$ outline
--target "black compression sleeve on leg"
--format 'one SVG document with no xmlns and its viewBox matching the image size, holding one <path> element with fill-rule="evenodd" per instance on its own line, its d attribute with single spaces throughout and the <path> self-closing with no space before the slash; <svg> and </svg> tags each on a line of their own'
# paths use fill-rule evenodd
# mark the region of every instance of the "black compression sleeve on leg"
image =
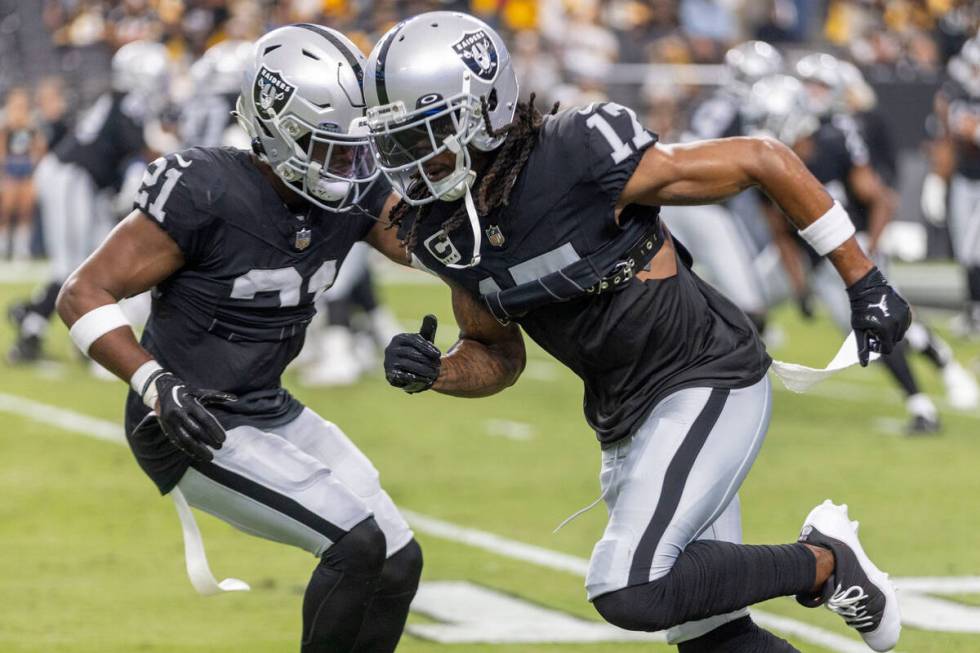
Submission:
<svg viewBox="0 0 980 653">
<path fill-rule="evenodd" d="M 327 302 L 327 322 L 329 326 L 341 326 L 346 328 L 350 328 L 353 307 L 349 297 L 345 297 L 340 299 Z"/>
<path fill-rule="evenodd" d="M 701 540 L 692 543 L 679 555 L 671 571 L 660 579 L 602 595 L 593 601 L 597 611 L 610 623 L 629 630 L 652 631 L 663 630 L 683 623 L 728 613 L 768 599 L 811 591 L 816 575 L 816 557 L 804 544 L 768 546 L 744 545 L 712 540 Z"/>
<path fill-rule="evenodd" d="M 784 640 L 758 626 L 747 616 L 725 624 L 703 636 L 678 644 L 678 653 L 800 653 L 800 651 Z"/>
<path fill-rule="evenodd" d="M 32 298 L 28 308 L 32 312 L 36 313 L 46 318 L 50 318 L 53 314 L 55 310 L 56 300 L 62 285 L 60 282 L 50 282 L 37 292 Z"/>
<path fill-rule="evenodd" d="M 410 605 L 417 591 L 423 563 L 421 548 L 414 539 L 385 562 L 378 588 L 366 613 L 353 653 L 391 653 L 395 651 L 402 634 L 409 611 Z"/>
<path fill-rule="evenodd" d="M 369 268 L 367 271 L 353 288 L 351 292 L 351 300 L 353 304 L 359 307 L 366 313 L 370 313 L 378 308 L 378 302 L 375 293 L 373 279 Z"/>
<path fill-rule="evenodd" d="M 882 355 L 881 360 L 908 397 L 919 393 L 919 387 L 916 381 L 907 359 L 907 352 L 908 348 L 905 342 L 900 342 L 890 354 Z"/>
<path fill-rule="evenodd" d="M 353 649 L 371 599 L 377 588 L 383 566 L 386 546 L 384 536 L 373 517 L 365 520 L 353 528 L 326 551 L 311 577 L 304 596 L 302 653 L 350 653 Z"/>
<path fill-rule="evenodd" d="M 980 303 L 980 266 L 971 266 L 967 268 L 967 280 L 968 292 L 970 301 L 974 304 Z"/>
</svg>

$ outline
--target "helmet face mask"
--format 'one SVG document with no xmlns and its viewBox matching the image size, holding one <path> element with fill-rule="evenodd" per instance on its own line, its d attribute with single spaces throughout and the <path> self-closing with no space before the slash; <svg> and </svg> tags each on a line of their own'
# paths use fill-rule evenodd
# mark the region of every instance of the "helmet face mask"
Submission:
<svg viewBox="0 0 980 653">
<path fill-rule="evenodd" d="M 416 110 L 408 112 L 401 101 L 368 110 L 368 123 L 371 133 L 370 144 L 378 165 L 405 201 L 414 205 L 426 204 L 441 199 L 448 201 L 459 199 L 471 180 L 471 159 L 468 147 L 482 124 L 482 113 L 478 99 L 469 94 L 467 82 L 462 92 L 445 100 L 436 97 Z M 454 168 L 447 174 L 439 174 L 442 165 L 433 165 L 434 160 L 439 159 L 441 164 L 447 153 L 453 154 Z"/>
<path fill-rule="evenodd" d="M 363 77 L 363 56 L 352 43 L 339 33 L 322 27 L 302 24 L 278 28 L 256 42 L 252 60 L 243 77 L 241 92 L 236 107 L 236 118 L 252 139 L 255 152 L 291 190 L 318 207 L 334 212 L 345 212 L 352 209 L 379 174 L 370 151 L 367 130 L 363 123 L 364 104 L 360 81 Z"/>
</svg>

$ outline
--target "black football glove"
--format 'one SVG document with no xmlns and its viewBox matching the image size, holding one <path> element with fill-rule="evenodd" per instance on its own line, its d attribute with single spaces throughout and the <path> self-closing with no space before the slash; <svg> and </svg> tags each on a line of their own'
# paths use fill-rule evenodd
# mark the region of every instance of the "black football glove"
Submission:
<svg viewBox="0 0 980 653">
<path fill-rule="evenodd" d="M 157 416 L 161 429 L 173 445 L 197 462 L 209 462 L 214 458 L 211 449 L 220 449 L 226 437 L 224 430 L 216 419 L 204 406 L 222 404 L 236 400 L 235 396 L 224 392 L 205 390 L 190 387 L 182 380 L 169 372 L 159 375 L 153 382 L 158 392 Z"/>
<path fill-rule="evenodd" d="M 907 302 L 890 286 L 882 273 L 875 266 L 863 277 L 847 289 L 851 310 L 851 325 L 857 337 L 859 359 L 861 366 L 867 366 L 871 351 L 889 354 L 902 339 L 911 322 L 911 310 Z"/>
<path fill-rule="evenodd" d="M 403 333 L 394 337 L 385 349 L 384 364 L 386 378 L 392 386 L 403 389 L 406 393 L 418 393 L 429 389 L 435 382 L 439 374 L 441 363 L 441 352 L 433 343 L 437 326 L 436 316 L 426 314 L 419 333 Z"/>
</svg>

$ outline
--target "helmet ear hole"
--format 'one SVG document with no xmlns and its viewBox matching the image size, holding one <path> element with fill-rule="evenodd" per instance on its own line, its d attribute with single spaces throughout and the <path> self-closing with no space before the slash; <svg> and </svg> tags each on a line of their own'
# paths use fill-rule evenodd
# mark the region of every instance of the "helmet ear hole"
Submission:
<svg viewBox="0 0 980 653">
<path fill-rule="evenodd" d="M 265 153 L 264 148 L 259 138 L 256 137 L 251 140 L 251 148 L 253 152 L 257 155 L 262 155 Z"/>
<path fill-rule="evenodd" d="M 487 106 L 490 111 L 494 111 L 496 109 L 498 102 L 498 96 L 496 88 L 493 88 L 487 98 Z"/>
</svg>

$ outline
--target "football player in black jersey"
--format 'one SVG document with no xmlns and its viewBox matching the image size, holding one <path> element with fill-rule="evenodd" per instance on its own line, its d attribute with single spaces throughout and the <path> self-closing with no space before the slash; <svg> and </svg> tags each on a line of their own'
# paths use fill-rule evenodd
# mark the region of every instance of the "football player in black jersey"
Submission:
<svg viewBox="0 0 980 653">
<path fill-rule="evenodd" d="M 239 90 L 241 76 L 251 57 L 252 43 L 240 40 L 227 40 L 210 47 L 191 67 L 189 72 L 193 87 L 192 96 L 181 106 L 179 136 L 186 147 L 196 146 L 207 147 L 247 145 L 247 139 L 232 117 Z"/>
<path fill-rule="evenodd" d="M 138 463 L 160 489 L 249 533 L 305 549 L 319 558 L 303 599 L 302 651 L 306 653 L 394 652 L 421 574 L 421 551 L 409 527 L 380 484 L 377 471 L 340 428 L 306 408 L 281 386 L 281 373 L 302 346 L 317 296 L 330 286 L 354 242 L 392 236 L 371 217 L 383 213 L 391 191 L 374 169 L 365 137 L 353 131 L 364 110 L 362 90 L 364 55 L 338 31 L 301 23 L 274 30 L 259 40 L 243 79 L 237 112 L 242 125 L 253 139 L 253 153 L 229 148 L 193 148 L 158 159 L 148 167 L 131 213 L 65 284 L 56 304 L 78 347 L 132 386 L 126 404 L 126 435 Z M 139 343 L 115 302 L 153 288 L 153 309 Z"/>
<path fill-rule="evenodd" d="M 955 257 L 965 270 L 968 290 L 968 301 L 958 330 L 967 337 L 980 337 L 980 33 L 965 43 L 960 53 L 951 59 L 947 67 L 948 78 L 938 92 L 935 102 L 937 137 L 933 150 L 933 170 L 927 177 L 923 186 L 922 203 L 923 215 L 936 225 L 948 224 Z"/>
<path fill-rule="evenodd" d="M 108 194 L 121 183 L 122 166 L 131 157 L 150 153 L 143 137 L 143 126 L 160 104 L 168 80 L 168 57 L 164 45 L 145 41 L 134 41 L 120 48 L 112 58 L 112 89 L 101 96 L 82 116 L 72 133 L 64 137 L 38 165 L 35 178 L 46 248 L 51 264 L 51 279 L 29 300 L 17 303 L 10 308 L 9 315 L 17 328 L 17 340 L 8 353 L 8 360 L 18 363 L 35 361 L 41 356 L 42 340 L 55 307 L 55 299 L 64 280 L 94 249 L 112 227 Z"/>
<path fill-rule="evenodd" d="M 891 351 L 909 325 L 910 310 L 853 240 L 854 229 L 845 213 L 789 149 L 773 139 L 732 138 L 665 147 L 624 106 L 602 102 L 543 115 L 518 99 L 517 81 L 504 42 L 487 24 L 461 13 L 437 12 L 418 15 L 390 29 L 369 56 L 365 87 L 372 147 L 381 168 L 404 199 L 390 214 L 416 264 L 439 275 L 450 285 L 461 338 L 444 356 L 432 343 L 433 320 L 425 319 L 421 333 L 397 335 L 385 352 L 388 382 L 411 393 L 429 390 L 466 397 L 489 395 L 514 383 L 525 365 L 521 330 L 584 380 L 585 413 L 602 446 L 601 485 L 611 518 L 593 553 L 586 582 L 589 599 L 608 622 L 634 630 L 662 630 L 684 651 L 795 651 L 790 644 L 757 627 L 746 614 L 747 605 L 793 593 L 804 606 L 825 605 L 840 614 L 876 651 L 890 650 L 898 641 L 900 622 L 893 585 L 865 556 L 845 507 L 826 502 L 807 515 L 798 542 L 780 546 L 743 546 L 737 492 L 765 437 L 770 411 L 769 358 L 753 326 L 741 311 L 690 271 L 688 256 L 659 223 L 660 205 L 714 203 L 755 185 L 771 197 L 813 246 L 830 259 L 848 287 L 861 361 L 867 363 L 869 350 Z"/>
<path fill-rule="evenodd" d="M 811 171 L 847 210 L 857 230 L 859 241 L 881 269 L 888 269 L 888 259 L 879 246 L 881 236 L 894 214 L 898 195 L 884 182 L 889 171 L 874 167 L 882 154 L 873 155 L 855 120 L 844 108 L 845 92 L 840 62 L 832 56 L 820 53 L 804 57 L 798 64 L 804 85 L 790 77 L 774 76 L 758 82 L 748 103 L 760 107 L 754 112 L 762 116 L 759 126 L 792 147 Z M 906 431 L 911 434 L 929 434 L 939 430 L 938 412 L 931 398 L 923 392 L 906 356 L 910 350 L 920 353 L 942 373 L 951 406 L 966 410 L 976 408 L 978 392 L 973 376 L 958 364 L 947 345 L 920 322 L 914 321 L 903 342 L 881 360 L 905 394 L 909 421 Z M 810 257 L 810 280 L 805 284 L 814 290 L 841 330 L 849 330 L 849 313 L 845 290 L 833 270 L 787 230 L 781 215 L 770 205 L 772 232 L 788 269 L 798 286 L 805 274 L 801 258 Z M 829 102 L 820 102 L 821 93 Z"/>
<path fill-rule="evenodd" d="M 750 318 L 760 332 L 764 331 L 767 308 L 763 288 L 753 263 L 754 251 L 745 229 L 730 203 L 724 204 L 677 206 L 663 211 L 662 218 L 675 238 L 685 244 L 699 264 L 704 266 L 709 281 Z M 729 50 L 724 58 L 731 78 L 695 108 L 681 141 L 690 141 L 741 136 L 746 136 L 743 123 L 746 104 L 752 85 L 762 77 L 780 72 L 782 68 L 782 56 L 772 45 L 759 41 L 748 41 Z M 739 196 L 746 218 L 765 222 L 757 206 L 757 199 L 747 192 Z"/>
</svg>

